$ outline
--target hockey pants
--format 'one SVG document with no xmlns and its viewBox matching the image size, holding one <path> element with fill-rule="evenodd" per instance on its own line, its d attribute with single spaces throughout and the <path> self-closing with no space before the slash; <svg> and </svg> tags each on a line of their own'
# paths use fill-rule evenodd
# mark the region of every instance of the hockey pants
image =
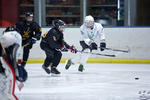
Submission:
<svg viewBox="0 0 150 100">
<path fill-rule="evenodd" d="M 46 60 L 45 58 L 44 65 L 45 67 L 49 67 L 50 63 L 51 65 L 52 66 L 57 67 L 60 62 L 62 55 L 63 54 L 59 51 L 52 49 L 50 47 L 49 48 L 47 44 L 41 43 L 40 45 L 42 50 L 44 50 L 46 55 Z"/>
<path fill-rule="evenodd" d="M 78 52 L 77 57 L 73 58 L 72 61 L 74 63 L 78 63 L 78 62 L 84 66 L 86 63 L 88 59 L 91 54 L 90 54 L 90 49 L 86 48 L 88 49 L 83 50 L 83 52 L 89 52 L 89 53 L 82 53 Z"/>
</svg>

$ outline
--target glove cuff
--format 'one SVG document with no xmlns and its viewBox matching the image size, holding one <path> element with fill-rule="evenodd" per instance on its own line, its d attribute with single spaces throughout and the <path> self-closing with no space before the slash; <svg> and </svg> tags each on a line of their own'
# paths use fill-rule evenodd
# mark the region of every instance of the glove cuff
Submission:
<svg viewBox="0 0 150 100">
<path fill-rule="evenodd" d="M 70 46 L 69 49 L 73 49 L 73 46 Z"/>
</svg>

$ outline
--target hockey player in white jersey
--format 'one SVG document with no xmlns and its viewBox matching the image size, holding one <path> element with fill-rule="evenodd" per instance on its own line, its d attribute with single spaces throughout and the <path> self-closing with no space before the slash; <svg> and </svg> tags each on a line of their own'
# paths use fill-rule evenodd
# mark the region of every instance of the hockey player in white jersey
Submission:
<svg viewBox="0 0 150 100">
<path fill-rule="evenodd" d="M 5 96 L 6 100 L 8 99 L 6 98 L 13 100 L 18 100 L 14 93 L 15 86 L 16 80 L 16 78 L 19 82 L 18 83 L 18 87 L 20 90 L 23 86 L 23 82 L 26 81 L 27 77 L 27 73 L 25 69 L 19 65 L 21 65 L 22 52 L 21 53 L 22 43 L 22 38 L 20 34 L 16 31 L 14 27 L 10 26 L 12 27 L 8 27 L 3 33 L 0 39 L 0 54 L 1 58 L 0 63 L 0 75 L 6 78 L 5 83 L 3 83 L 1 80 L 0 87 L 0 91 L 1 91 L 1 87 L 5 87 L 4 91 L 5 90 L 3 95 L 7 95 Z M 7 85 L 5 86 L 3 86 L 3 84 Z M 19 60 L 17 63 L 17 59 Z M 4 97 L 3 99 L 5 100 Z M 3 92 L 0 92 L 1 93 Z"/>
<path fill-rule="evenodd" d="M 71 65 L 76 63 L 79 62 L 80 64 L 78 68 L 79 69 L 77 70 L 82 72 L 84 69 L 84 65 L 85 67 L 86 62 L 88 59 L 90 55 L 90 52 L 93 52 L 91 51 L 96 50 L 98 49 L 98 45 L 99 46 L 102 48 L 99 50 L 103 51 L 106 46 L 105 40 L 104 29 L 100 23 L 98 23 L 94 22 L 94 18 L 90 15 L 89 15 L 85 17 L 83 25 L 82 24 L 80 28 L 81 34 L 80 44 L 82 47 L 83 54 L 81 51 L 81 54 L 75 58 L 71 60 L 68 60 L 66 63 L 65 68 L 68 69 L 69 69 L 69 68 Z M 89 52 L 89 53 L 83 53 L 85 52 Z M 97 44 L 101 44 L 99 45 Z"/>
</svg>

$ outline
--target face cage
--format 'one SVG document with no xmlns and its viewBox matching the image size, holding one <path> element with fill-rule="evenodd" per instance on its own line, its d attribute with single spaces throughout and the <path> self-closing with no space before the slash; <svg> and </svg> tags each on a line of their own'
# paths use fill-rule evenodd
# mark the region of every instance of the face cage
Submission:
<svg viewBox="0 0 150 100">
<path fill-rule="evenodd" d="M 33 17 L 29 16 L 30 17 L 26 17 L 26 19 L 28 22 L 32 22 L 33 21 Z"/>
<path fill-rule="evenodd" d="M 88 28 L 93 28 L 94 26 L 94 22 L 92 21 L 87 21 L 89 22 L 85 22 L 85 26 Z"/>
<path fill-rule="evenodd" d="M 62 33 L 65 29 L 65 26 L 63 25 L 61 26 L 59 26 L 59 29 Z"/>
</svg>

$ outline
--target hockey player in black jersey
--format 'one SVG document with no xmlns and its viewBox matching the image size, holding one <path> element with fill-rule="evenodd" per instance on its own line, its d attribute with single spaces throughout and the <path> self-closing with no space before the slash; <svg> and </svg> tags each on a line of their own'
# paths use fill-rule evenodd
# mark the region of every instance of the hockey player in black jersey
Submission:
<svg viewBox="0 0 150 100">
<path fill-rule="evenodd" d="M 74 46 L 71 46 L 69 45 L 64 41 L 63 32 L 65 24 L 63 21 L 58 19 L 59 20 L 55 20 L 53 21 L 54 27 L 51 29 L 46 33 L 42 36 L 42 40 L 40 44 L 41 49 L 45 51 L 46 57 L 46 58 L 43 65 L 42 66 L 45 71 L 49 74 L 52 73 L 56 74 L 60 74 L 60 73 L 56 68 L 60 62 L 62 56 L 61 49 L 64 47 L 71 50 L 74 53 L 78 52 L 77 51 Z M 48 68 L 50 65 L 51 69 Z"/>
<path fill-rule="evenodd" d="M 21 22 L 16 23 L 16 27 L 17 31 L 21 34 L 22 38 L 23 53 L 23 57 L 22 66 L 25 66 L 29 56 L 30 49 L 32 48 L 33 44 L 35 44 L 37 40 L 40 40 L 41 34 L 41 29 L 39 25 L 37 23 L 33 21 L 33 13 L 29 12 L 28 11 L 25 15 L 25 20 L 23 21 L 19 21 Z"/>
</svg>

